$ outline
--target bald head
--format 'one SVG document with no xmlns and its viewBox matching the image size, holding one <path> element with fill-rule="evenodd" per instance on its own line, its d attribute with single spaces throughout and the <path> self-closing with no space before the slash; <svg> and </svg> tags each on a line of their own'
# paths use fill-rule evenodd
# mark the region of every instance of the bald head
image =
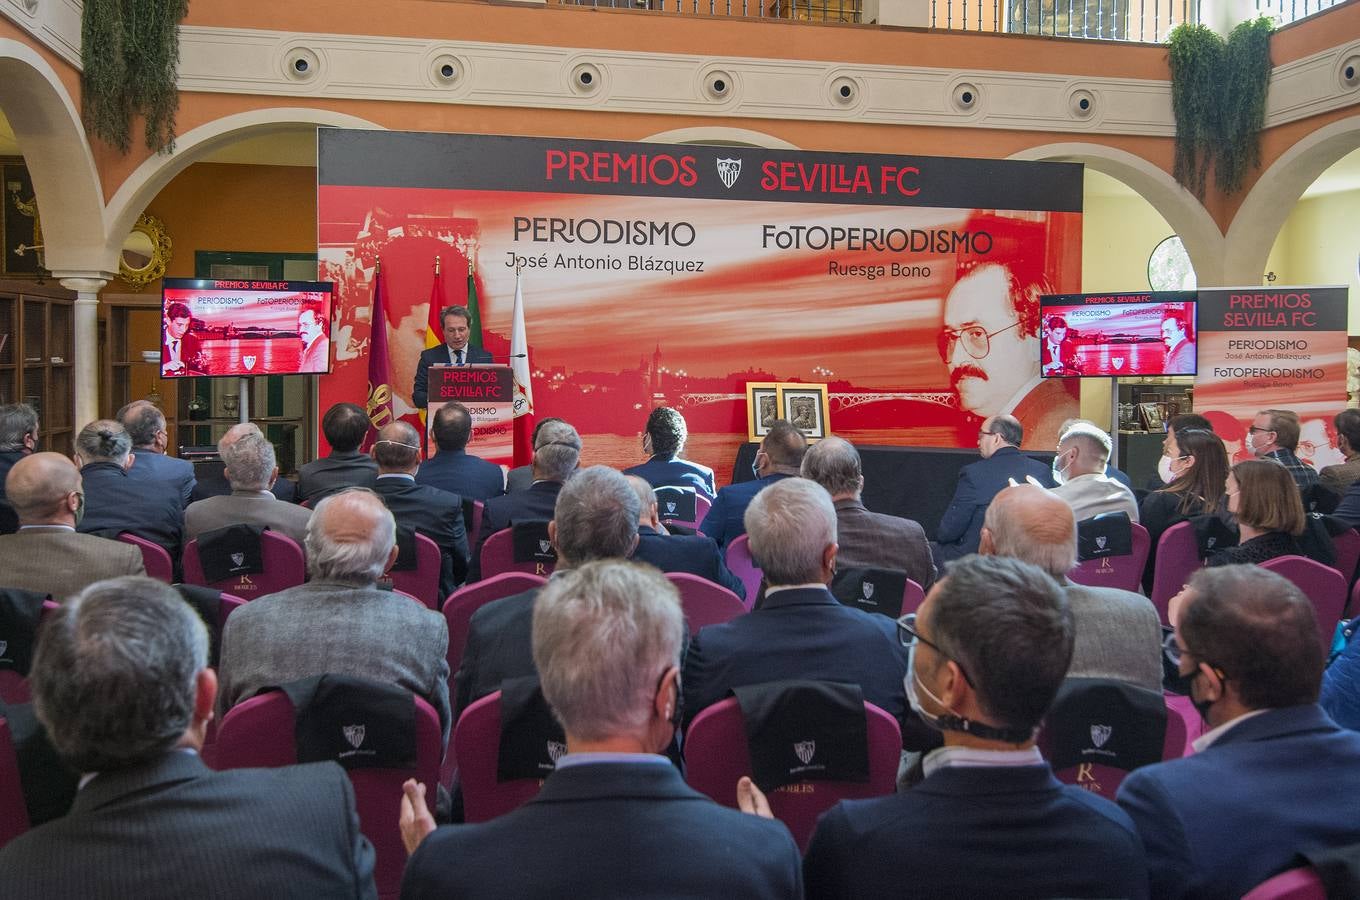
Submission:
<svg viewBox="0 0 1360 900">
<path fill-rule="evenodd" d="M 81 501 L 74 495 L 82 489 L 82 479 L 79 471 L 71 460 L 60 454 L 49 452 L 33 453 L 21 459 L 10 469 L 5 482 L 6 498 L 17 514 L 20 525 L 75 524 L 75 510 Z"/>
<path fill-rule="evenodd" d="M 1064 576 L 1076 564 L 1076 524 L 1071 505 L 1042 487 L 1026 484 L 1007 488 L 997 494 L 986 511 L 979 552 L 988 555 L 1008 556 L 1036 565 L 1055 577 Z"/>
<path fill-rule="evenodd" d="M 263 437 L 263 433 L 255 423 L 245 422 L 230 427 L 219 440 L 217 445 L 219 456 L 225 457 L 228 452 L 241 438 L 252 435 Z"/>
<path fill-rule="evenodd" d="M 640 476 L 628 475 L 627 480 L 637 496 L 640 504 L 639 524 L 655 528 L 659 527 L 659 520 L 656 496 L 652 485 Z"/>
<path fill-rule="evenodd" d="M 419 432 L 409 423 L 402 421 L 395 421 L 379 429 L 372 451 L 373 456 L 379 467 L 379 474 L 406 473 L 414 473 L 421 463 L 421 445 Z"/>
<path fill-rule="evenodd" d="M 365 488 L 352 488 L 324 498 L 312 513 L 307 529 L 306 546 L 309 571 L 313 580 L 354 585 L 369 585 L 379 580 L 396 557 L 395 520 L 380 496 Z"/>
</svg>

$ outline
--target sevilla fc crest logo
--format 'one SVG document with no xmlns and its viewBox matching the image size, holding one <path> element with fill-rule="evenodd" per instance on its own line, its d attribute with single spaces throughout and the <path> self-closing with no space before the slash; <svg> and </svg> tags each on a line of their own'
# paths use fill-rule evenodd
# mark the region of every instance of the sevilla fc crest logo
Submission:
<svg viewBox="0 0 1360 900">
<path fill-rule="evenodd" d="M 247 355 L 242 358 L 243 364 L 248 371 L 253 369 L 257 359 L 256 355 Z"/>
<path fill-rule="evenodd" d="M 795 743 L 794 748 L 796 754 L 799 760 L 805 765 L 810 763 L 815 753 L 815 741 L 803 741 Z"/>
<path fill-rule="evenodd" d="M 342 728 L 343 734 L 348 743 L 357 750 L 361 746 L 365 738 L 366 728 L 364 725 L 347 725 Z"/>
<path fill-rule="evenodd" d="M 736 182 L 740 175 L 742 167 L 742 159 L 718 158 L 716 164 L 719 177 L 726 188 L 730 189 Z"/>
<path fill-rule="evenodd" d="M 1109 738 L 1112 732 L 1112 726 L 1104 725 L 1091 725 L 1090 732 L 1093 744 L 1097 748 L 1102 748 Z"/>
</svg>

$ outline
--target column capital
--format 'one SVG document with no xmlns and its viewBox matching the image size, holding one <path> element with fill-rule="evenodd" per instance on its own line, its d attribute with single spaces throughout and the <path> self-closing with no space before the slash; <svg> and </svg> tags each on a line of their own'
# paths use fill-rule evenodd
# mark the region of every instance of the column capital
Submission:
<svg viewBox="0 0 1360 900">
<path fill-rule="evenodd" d="M 54 272 L 53 274 L 62 286 L 78 293 L 87 293 L 96 294 L 111 281 L 113 277 L 112 273 L 96 271 L 86 271 Z"/>
</svg>

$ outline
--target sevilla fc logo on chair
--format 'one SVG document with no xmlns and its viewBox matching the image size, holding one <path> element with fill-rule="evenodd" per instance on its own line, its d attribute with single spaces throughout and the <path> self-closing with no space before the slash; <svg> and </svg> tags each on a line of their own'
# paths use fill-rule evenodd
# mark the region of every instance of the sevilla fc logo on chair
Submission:
<svg viewBox="0 0 1360 900">
<path fill-rule="evenodd" d="M 364 725 L 346 725 L 342 729 L 345 738 L 350 745 L 356 749 L 360 747 L 364 741 L 366 729 Z"/>
<path fill-rule="evenodd" d="M 672 501 L 667 501 L 666 503 L 667 513 L 672 515 L 676 512 L 677 506 L 676 502 Z"/>
<path fill-rule="evenodd" d="M 556 741 L 547 741 L 547 751 L 550 759 L 555 765 L 563 754 L 565 754 L 567 749 L 564 743 Z"/>
<path fill-rule="evenodd" d="M 742 159 L 718 158 L 715 162 L 720 179 L 726 188 L 730 189 L 738 179 L 742 169 Z"/>
<path fill-rule="evenodd" d="M 549 552 L 551 545 L 549 540 L 541 539 L 538 542 L 539 548 L 541 553 L 546 554 Z"/>
<path fill-rule="evenodd" d="M 815 753 L 815 741 L 802 741 L 795 743 L 794 747 L 795 753 L 799 760 L 805 765 L 809 764 L 813 758 Z"/>
<path fill-rule="evenodd" d="M 1099 748 L 1103 747 L 1109 738 L 1112 732 L 1112 726 L 1104 725 L 1091 725 L 1090 732 L 1094 747 Z"/>
<path fill-rule="evenodd" d="M 0 658 L 2 658 L 7 648 L 7 641 L 0 640 Z"/>
<path fill-rule="evenodd" d="M 1096 537 L 1096 544 L 1098 548 L 1102 550 L 1106 547 L 1107 541 L 1107 536 L 1102 535 Z"/>
<path fill-rule="evenodd" d="M 864 581 L 862 584 L 863 596 L 866 601 L 872 598 L 874 592 L 875 586 L 872 582 Z"/>
<path fill-rule="evenodd" d="M 240 567 L 243 563 L 246 555 L 242 552 L 232 552 L 230 557 L 234 567 Z"/>
</svg>

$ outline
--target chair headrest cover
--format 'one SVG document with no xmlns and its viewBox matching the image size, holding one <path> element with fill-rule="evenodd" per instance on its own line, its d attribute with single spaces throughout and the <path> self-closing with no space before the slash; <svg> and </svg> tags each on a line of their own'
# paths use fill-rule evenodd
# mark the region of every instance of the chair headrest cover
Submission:
<svg viewBox="0 0 1360 900">
<path fill-rule="evenodd" d="M 234 524 L 200 534 L 198 538 L 198 552 L 205 579 L 212 584 L 240 575 L 264 572 L 261 544 L 262 526 L 243 524 Z"/>
<path fill-rule="evenodd" d="M 663 521 L 675 520 L 694 521 L 696 517 L 696 491 L 692 488 L 685 488 L 674 486 L 657 487 L 654 492 L 657 500 L 659 518 Z"/>
<path fill-rule="evenodd" d="M 209 666 L 216 667 L 220 658 L 221 618 L 221 591 L 208 587 L 181 583 L 173 586 L 183 599 L 194 609 L 207 628 L 210 643 L 209 654 Z"/>
<path fill-rule="evenodd" d="M 791 680 L 738 687 L 733 690 L 743 714 L 752 766 L 752 779 L 765 792 L 790 784 L 809 780 L 867 782 L 869 775 L 867 724 L 862 692 L 859 685 L 801 680 Z"/>
<path fill-rule="evenodd" d="M 411 692 L 390 684 L 351 676 L 329 674 L 291 682 L 280 687 L 289 697 L 295 709 L 295 742 L 298 762 L 334 761 L 347 769 L 373 768 L 394 769 L 413 769 L 417 764 L 415 705 Z"/>
<path fill-rule="evenodd" d="M 1161 694 L 1129 683 L 1111 679 L 1070 678 L 1065 680 L 1045 719 L 1044 729 L 1050 762 L 1056 770 L 1068 769 L 1084 763 L 1098 764 L 1127 771 L 1161 761 L 1167 721 L 1165 702 Z"/>
<path fill-rule="evenodd" d="M 398 556 L 391 568 L 392 571 L 408 571 L 415 570 L 418 566 L 418 561 L 415 536 L 415 530 L 408 526 L 397 525 L 396 530 L 396 545 L 398 549 Z"/>
<path fill-rule="evenodd" d="M 12 670 L 25 678 L 29 674 L 38 624 L 47 594 L 12 588 L 0 589 L 0 669 Z"/>
<path fill-rule="evenodd" d="M 850 567 L 837 570 L 830 588 L 831 592 L 842 604 L 868 612 L 881 614 L 896 620 L 901 614 L 907 579 L 905 572 L 889 569 L 861 567 Z"/>
<path fill-rule="evenodd" d="M 1081 520 L 1077 523 L 1078 541 L 1078 558 L 1079 562 L 1111 556 L 1126 556 L 1132 554 L 1132 531 L 1130 518 L 1126 512 L 1112 512 Z"/>
<path fill-rule="evenodd" d="M 557 555 L 548 537 L 547 521 L 543 520 L 513 521 L 512 526 L 513 560 L 517 563 L 544 562 L 556 563 Z"/>
<path fill-rule="evenodd" d="M 501 782 L 530 778 L 542 779 L 554 770 L 557 758 L 566 752 L 565 733 L 544 698 L 537 677 L 532 675 L 502 681 L 501 687 L 501 725 L 497 759 L 497 780 Z"/>
</svg>

